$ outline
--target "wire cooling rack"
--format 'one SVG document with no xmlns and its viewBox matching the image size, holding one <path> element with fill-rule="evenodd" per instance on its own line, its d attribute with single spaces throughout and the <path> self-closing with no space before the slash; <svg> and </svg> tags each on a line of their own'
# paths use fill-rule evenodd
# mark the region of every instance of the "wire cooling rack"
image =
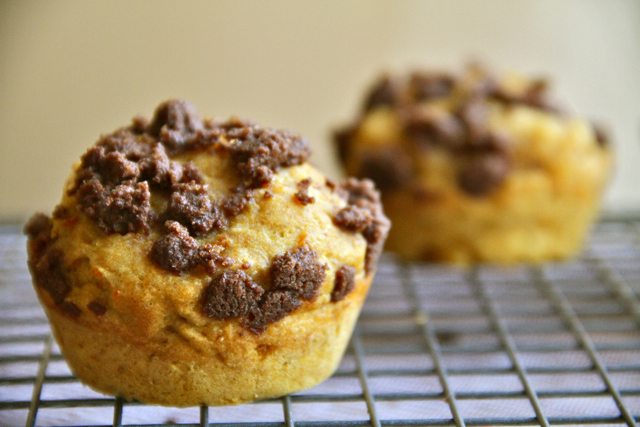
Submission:
<svg viewBox="0 0 640 427">
<path fill-rule="evenodd" d="M 638 220 L 600 222 L 592 234 L 591 241 L 582 257 L 574 262 L 505 268 L 486 266 L 465 270 L 422 264 L 401 264 L 388 256 L 384 257 L 351 343 L 337 373 L 319 386 L 284 398 L 231 407 L 209 408 L 161 408 L 100 395 L 81 385 L 69 371 L 52 337 L 46 319 L 36 300 L 26 267 L 25 240 L 17 226 L 0 226 L 0 426 L 9 425 L 101 425 L 341 426 L 618 425 L 636 426 L 640 416 L 640 224 Z"/>
</svg>

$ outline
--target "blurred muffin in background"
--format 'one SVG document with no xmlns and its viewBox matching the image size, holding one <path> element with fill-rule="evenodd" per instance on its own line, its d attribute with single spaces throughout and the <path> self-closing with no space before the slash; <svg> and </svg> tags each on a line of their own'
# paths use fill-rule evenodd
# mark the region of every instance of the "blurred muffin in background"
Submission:
<svg viewBox="0 0 640 427">
<path fill-rule="evenodd" d="M 335 132 L 334 139 L 347 175 L 372 178 L 381 190 L 386 213 L 393 223 L 386 248 L 405 259 L 469 264 L 475 262 L 539 262 L 570 257 L 579 251 L 591 224 L 597 215 L 601 195 L 610 174 L 612 154 L 605 134 L 588 122 L 560 108 L 549 98 L 547 81 L 514 75 L 497 78 L 478 65 L 472 65 L 459 76 L 426 71 L 416 71 L 406 75 L 383 75 L 368 93 L 361 112 L 353 123 Z"/>
</svg>

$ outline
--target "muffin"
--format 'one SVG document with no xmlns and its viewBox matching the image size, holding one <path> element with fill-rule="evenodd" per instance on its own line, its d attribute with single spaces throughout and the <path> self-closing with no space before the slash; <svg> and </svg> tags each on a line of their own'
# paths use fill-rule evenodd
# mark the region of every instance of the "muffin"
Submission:
<svg viewBox="0 0 640 427">
<path fill-rule="evenodd" d="M 348 174 L 373 179 L 381 191 L 386 213 L 394 224 L 386 248 L 404 259 L 467 264 L 478 262 L 516 263 L 563 259 L 578 253 L 598 210 L 600 197 L 610 174 L 612 155 L 605 133 L 588 122 L 564 111 L 550 98 L 547 81 L 540 79 L 529 79 L 516 75 L 496 78 L 479 66 L 472 66 L 459 76 L 422 71 L 404 75 L 383 75 L 368 94 L 361 112 L 353 123 L 337 131 L 334 138 L 342 162 Z"/>
<path fill-rule="evenodd" d="M 313 386 L 334 372 L 343 354 L 371 281 L 389 226 L 372 182 L 349 179 L 340 185 L 328 179 L 306 162 L 311 150 L 307 141 L 295 133 L 267 128 L 235 118 L 222 122 L 200 118 L 189 104 L 174 99 L 160 105 L 151 121 L 136 116 L 132 124 L 100 138 L 74 167 L 52 216 L 37 214 L 27 223 L 29 265 L 35 288 L 63 354 L 74 374 L 85 384 L 98 391 L 148 403 L 172 406 L 227 405 L 280 396 Z"/>
</svg>

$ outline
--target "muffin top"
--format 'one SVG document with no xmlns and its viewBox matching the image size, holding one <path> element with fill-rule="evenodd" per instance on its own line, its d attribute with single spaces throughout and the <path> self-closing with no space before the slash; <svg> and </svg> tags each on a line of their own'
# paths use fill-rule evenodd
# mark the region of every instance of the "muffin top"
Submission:
<svg viewBox="0 0 640 427">
<path fill-rule="evenodd" d="M 335 140 L 340 157 L 350 175 L 372 178 L 383 193 L 412 187 L 416 193 L 429 194 L 456 192 L 468 198 L 483 198 L 496 192 L 510 175 L 517 171 L 543 170 L 550 175 L 562 175 L 563 162 L 588 159 L 605 155 L 609 141 L 603 131 L 590 123 L 566 112 L 551 98 L 547 81 L 543 79 L 528 79 L 516 74 L 498 78 L 476 64 L 469 67 L 460 75 L 422 71 L 401 75 L 384 74 L 372 87 L 356 120 L 335 133 Z"/>
<path fill-rule="evenodd" d="M 233 118 L 225 122 L 200 118 L 191 105 L 183 101 L 170 100 L 160 105 L 150 121 L 137 116 L 131 125 L 101 137 L 83 156 L 68 179 L 61 202 L 50 217 L 37 213 L 24 228 L 29 237 L 29 265 L 36 284 L 45 291 L 44 298 L 67 315 L 87 324 L 108 319 L 136 337 L 168 328 L 220 326 L 230 321 L 257 336 L 290 314 L 341 301 L 352 291 L 356 280 L 372 275 L 389 227 L 372 182 L 350 179 L 340 185 L 326 178 L 306 162 L 311 152 L 308 142 L 296 133 L 261 127 L 252 122 Z"/>
</svg>

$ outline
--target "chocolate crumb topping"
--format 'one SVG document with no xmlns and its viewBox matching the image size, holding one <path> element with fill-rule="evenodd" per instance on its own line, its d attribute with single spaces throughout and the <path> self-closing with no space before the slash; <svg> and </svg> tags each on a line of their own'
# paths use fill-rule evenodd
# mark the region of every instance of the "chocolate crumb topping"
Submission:
<svg viewBox="0 0 640 427">
<path fill-rule="evenodd" d="M 156 110 L 153 118 L 147 130 L 149 134 L 155 137 L 160 137 L 162 132 L 170 133 L 174 132 L 179 134 L 194 133 L 202 129 L 202 122 L 196 112 L 192 105 L 187 102 L 179 100 L 169 100 L 159 105 Z"/>
<path fill-rule="evenodd" d="M 88 309 L 98 316 L 103 316 L 106 312 L 106 307 L 98 302 L 96 301 L 91 301 L 87 306 Z"/>
<path fill-rule="evenodd" d="M 298 192 L 294 193 L 294 200 L 298 203 L 304 206 L 305 205 L 310 204 L 315 202 L 315 198 L 308 194 L 308 190 L 312 182 L 311 178 L 307 178 L 302 180 L 297 184 L 298 188 Z"/>
<path fill-rule="evenodd" d="M 348 204 L 368 213 L 371 218 L 371 223 L 361 232 L 368 242 L 365 263 L 365 269 L 367 274 L 371 274 L 374 270 L 382 250 L 391 225 L 389 220 L 385 217 L 383 212 L 379 194 L 375 189 L 373 182 L 369 180 L 359 180 L 350 178 L 341 184 L 339 191 Z"/>
<path fill-rule="evenodd" d="M 435 98 L 447 97 L 452 91 L 456 80 L 453 76 L 445 74 L 413 73 L 410 78 L 409 85 L 409 89 L 412 94 L 412 97 L 415 101 L 420 102 Z"/>
<path fill-rule="evenodd" d="M 225 272 L 212 281 L 211 285 L 206 289 L 204 297 L 204 312 L 207 316 L 218 319 L 239 318 L 242 325 L 257 335 L 265 331 L 269 324 L 278 321 L 302 306 L 302 300 L 313 301 L 317 298 L 319 289 L 326 277 L 326 265 L 320 264 L 315 251 L 304 247 L 299 247 L 284 254 L 275 257 L 270 268 L 270 287 L 266 291 L 241 270 L 233 272 Z M 244 262 L 240 269 L 246 269 L 252 266 Z"/>
<path fill-rule="evenodd" d="M 337 212 L 333 219 L 334 224 L 345 231 L 352 232 L 362 232 L 372 224 L 373 218 L 368 210 L 354 205 L 350 205 Z"/>
<path fill-rule="evenodd" d="M 592 123 L 592 127 L 595 135 L 596 141 L 600 147 L 607 147 L 609 144 L 609 136 L 607 132 L 600 126 Z"/>
<path fill-rule="evenodd" d="M 357 131 L 359 123 L 356 124 L 344 127 L 336 130 L 333 134 L 333 138 L 337 148 L 339 158 L 342 162 L 346 162 L 350 154 L 350 141 L 355 135 Z"/>
<path fill-rule="evenodd" d="M 224 123 L 201 119 L 190 104 L 179 100 L 170 100 L 158 106 L 150 123 L 140 117 L 134 118 L 131 126 L 102 137 L 82 158 L 81 166 L 76 173 L 76 183 L 70 194 L 76 196 L 79 208 L 106 233 L 148 232 L 156 219 L 168 219 L 175 220 L 186 226 L 195 237 L 227 227 L 229 218 L 239 214 L 253 197 L 252 188 L 266 186 L 278 169 L 303 163 L 310 154 L 309 144 L 297 134 L 288 131 L 262 128 L 251 122 L 233 118 Z M 214 146 L 212 153 L 228 153 L 242 181 L 229 197 L 221 201 L 211 200 L 200 172 L 192 162 L 184 164 L 171 160 L 169 156 L 195 150 L 203 150 Z M 152 190 L 169 199 L 167 212 L 151 212 L 150 201 Z"/>
<path fill-rule="evenodd" d="M 393 105 L 397 102 L 400 92 L 400 88 L 398 82 L 386 73 L 373 87 L 367 97 L 364 106 L 364 111 L 367 112 L 379 106 L 389 106 Z"/>
<path fill-rule="evenodd" d="M 199 247 L 197 254 L 198 257 L 196 263 L 204 265 L 206 271 L 210 274 L 215 274 L 219 266 L 225 267 L 229 267 L 234 264 L 234 259 L 221 255 L 221 252 L 224 251 L 224 247 L 219 245 L 210 244 L 206 244 Z"/>
<path fill-rule="evenodd" d="M 248 189 L 242 186 L 239 186 L 231 190 L 231 194 L 223 201 L 222 206 L 223 212 L 229 217 L 233 217 L 239 215 L 255 197 L 255 193 L 253 189 Z"/>
<path fill-rule="evenodd" d="M 24 232 L 29 238 L 30 260 L 38 260 L 43 256 L 51 241 L 51 236 L 52 226 L 51 219 L 46 215 L 42 213 L 35 213 L 27 222 L 24 228 Z"/>
<path fill-rule="evenodd" d="M 59 305 L 68 314 L 74 316 L 73 309 L 66 305 L 66 309 L 62 307 L 66 297 L 71 291 L 71 287 L 67 281 L 62 270 L 63 264 L 63 253 L 59 249 L 52 247 L 53 241 L 51 237 L 52 225 L 50 218 L 42 213 L 37 213 L 31 217 L 25 226 L 24 231 L 28 238 L 28 266 L 33 278 L 35 284 L 46 291 L 51 297 L 55 304 Z"/>
<path fill-rule="evenodd" d="M 177 184 L 173 186 L 173 192 L 170 197 L 169 204 L 166 214 L 168 218 L 175 220 L 187 226 L 189 230 L 195 237 L 206 233 L 214 229 L 220 229 L 226 227 L 227 222 L 219 208 L 214 206 L 208 194 L 208 186 L 199 184 L 192 182 L 185 184 Z"/>
<path fill-rule="evenodd" d="M 268 325 L 279 321 L 299 308 L 302 304 L 297 295 L 293 291 L 275 290 L 271 290 L 265 294 L 258 307 L 253 310 L 245 320 L 241 323 L 254 334 L 259 334 L 265 331 Z"/>
<path fill-rule="evenodd" d="M 369 178 L 373 180 L 381 191 L 389 191 L 400 187 L 411 180 L 414 174 L 412 162 L 408 153 L 398 147 L 380 147 L 363 153 L 361 158 L 359 171 L 357 175 L 360 178 Z"/>
<path fill-rule="evenodd" d="M 513 90 L 500 85 L 496 78 L 477 65 L 472 65 L 461 79 L 453 75 L 424 72 L 415 72 L 407 76 L 392 76 L 385 74 L 375 83 L 365 99 L 364 112 L 351 124 L 342 128 L 334 133 L 334 140 L 342 163 L 357 162 L 357 177 L 372 178 L 383 193 L 399 188 L 403 188 L 414 179 L 413 160 L 409 157 L 411 149 L 407 151 L 394 147 L 371 149 L 363 153 L 357 152 L 357 159 L 352 159 L 352 146 L 357 130 L 366 119 L 368 111 L 380 107 L 390 107 L 399 118 L 406 138 L 415 148 L 426 150 L 438 147 L 464 159 L 490 153 L 503 155 L 501 160 L 474 160 L 460 173 L 463 190 L 475 196 L 486 193 L 504 180 L 496 177 L 502 172 L 507 173 L 512 147 L 511 139 L 488 129 L 489 103 L 499 103 L 505 106 L 523 105 L 560 116 L 564 114 L 550 98 L 548 82 L 543 79 L 533 80 L 521 90 Z M 447 102 L 453 102 L 453 112 L 439 114 L 435 103 L 433 109 L 425 107 L 424 103 L 437 98 L 447 98 Z M 474 181 L 482 176 L 490 181 L 482 185 L 486 190 L 481 191 L 477 189 L 480 184 L 467 184 L 472 174 Z M 597 142 L 606 144 L 604 135 L 597 133 Z M 404 157 L 394 152 L 402 152 Z"/>
<path fill-rule="evenodd" d="M 254 127 L 231 128 L 227 133 L 227 139 L 237 141 L 228 148 L 231 153 L 231 158 L 236 162 L 238 171 L 242 177 L 248 180 L 251 187 L 256 188 L 266 186 L 271 180 L 274 174 L 282 167 L 292 166 L 303 163 L 310 154 L 310 147 L 306 140 L 302 138 L 297 134 L 287 131 L 279 131 Z"/>
<path fill-rule="evenodd" d="M 253 282 L 251 278 L 241 270 L 230 272 L 226 271 L 221 274 L 212 280 L 211 284 L 206 288 L 204 296 L 203 312 L 209 317 L 217 319 L 229 319 L 243 317 L 246 315 L 256 306 L 264 291 L 260 286 Z"/>
<path fill-rule="evenodd" d="M 335 302 L 339 301 L 343 299 L 351 292 L 352 292 L 355 286 L 355 280 L 356 268 L 349 266 L 341 266 L 337 271 L 335 276 L 334 287 L 331 293 L 331 301 Z"/>
<path fill-rule="evenodd" d="M 60 305 L 64 302 L 66 297 L 71 291 L 71 287 L 62 271 L 63 261 L 63 252 L 56 248 L 49 247 L 42 256 L 38 259 L 31 255 L 29 263 L 35 283 L 49 293 L 55 304 Z"/>
<path fill-rule="evenodd" d="M 435 146 L 444 146 L 451 149 L 459 148 L 463 140 L 463 129 L 459 121 L 454 116 L 448 115 L 435 115 L 416 108 L 412 108 L 405 111 L 402 116 L 404 123 L 404 132 L 414 143 L 418 147 L 425 149 Z"/>
<path fill-rule="evenodd" d="M 504 156 L 496 154 L 485 154 L 477 156 L 464 166 L 460 172 L 458 178 L 459 186 L 468 194 L 474 197 L 479 197 L 489 194 L 500 186 L 508 173 L 510 166 L 508 161 Z"/>
<path fill-rule="evenodd" d="M 152 259 L 159 265 L 174 272 L 180 272 L 194 267 L 198 262 L 198 246 L 196 241 L 189 234 L 187 228 L 175 221 L 167 221 L 165 225 L 168 231 L 168 233 L 159 238 L 154 244 L 152 248 L 151 255 Z"/>
<path fill-rule="evenodd" d="M 149 231 L 150 199 L 149 187 L 147 182 L 104 187 L 97 179 L 94 178 L 81 184 L 77 191 L 77 195 L 80 209 L 90 218 L 96 221 L 101 229 L 108 233 L 118 233 L 123 235 L 132 232 Z"/>
<path fill-rule="evenodd" d="M 275 257 L 272 263 L 270 271 L 270 280 L 272 289 L 277 289 L 293 291 L 303 299 L 313 301 L 317 298 L 319 289 L 325 279 L 327 266 L 319 262 L 317 254 L 315 251 L 305 247 L 299 247 L 294 250 Z"/>
</svg>

